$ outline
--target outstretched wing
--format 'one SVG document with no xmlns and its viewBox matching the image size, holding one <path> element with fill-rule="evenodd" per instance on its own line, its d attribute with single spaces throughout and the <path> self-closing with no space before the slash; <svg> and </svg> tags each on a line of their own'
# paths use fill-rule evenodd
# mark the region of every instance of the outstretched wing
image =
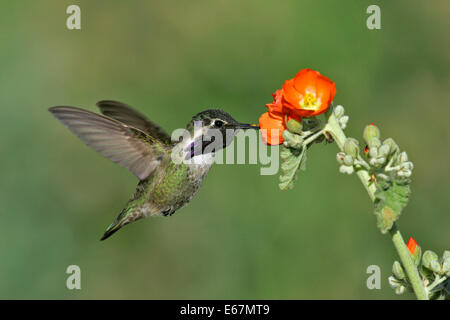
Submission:
<svg viewBox="0 0 450 320">
<path fill-rule="evenodd" d="M 160 140 L 161 141 L 166 144 L 170 144 L 171 140 L 169 135 L 161 128 L 156 124 L 149 120 L 148 118 L 124 103 L 109 100 L 97 101 L 97 105 L 103 115 L 110 117 L 118 121 L 130 126 L 137 128 L 146 133 L 150 136 Z"/>
<path fill-rule="evenodd" d="M 142 180 L 149 176 L 152 171 L 158 166 L 163 158 L 167 153 L 167 146 L 160 141 L 150 136 L 137 128 L 132 127 L 113 119 L 89 111 L 74 107 L 53 107 L 48 110 L 72 132 L 88 145 L 107 158 L 128 169 L 135 174 L 138 178 Z"/>
</svg>

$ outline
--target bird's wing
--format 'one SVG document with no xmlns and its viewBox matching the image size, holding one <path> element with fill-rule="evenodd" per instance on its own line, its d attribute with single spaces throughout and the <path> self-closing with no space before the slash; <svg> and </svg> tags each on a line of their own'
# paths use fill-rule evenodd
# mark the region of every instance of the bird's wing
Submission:
<svg viewBox="0 0 450 320">
<path fill-rule="evenodd" d="M 132 172 L 141 180 L 145 179 L 160 163 L 166 154 L 168 154 L 167 146 L 157 139 L 150 136 L 139 129 L 129 126 L 118 121 L 89 111 L 74 107 L 53 107 L 48 110 L 72 132 L 79 137 L 82 141 L 107 158 L 128 169 Z"/>
<path fill-rule="evenodd" d="M 170 144 L 171 140 L 169 135 L 161 128 L 156 124 L 151 121 L 145 116 L 140 113 L 129 106 L 125 104 L 120 102 L 107 100 L 97 102 L 97 105 L 103 115 L 110 117 L 116 120 L 125 124 L 136 128 L 161 141 L 166 144 Z"/>
</svg>

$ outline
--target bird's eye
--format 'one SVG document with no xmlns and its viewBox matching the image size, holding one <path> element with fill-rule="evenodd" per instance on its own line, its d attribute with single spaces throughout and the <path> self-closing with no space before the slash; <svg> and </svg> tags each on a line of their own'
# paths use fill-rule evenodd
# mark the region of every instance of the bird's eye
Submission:
<svg viewBox="0 0 450 320">
<path fill-rule="evenodd" d="M 221 128 L 223 126 L 224 122 L 220 120 L 215 120 L 214 125 L 216 126 L 214 127 Z"/>
</svg>

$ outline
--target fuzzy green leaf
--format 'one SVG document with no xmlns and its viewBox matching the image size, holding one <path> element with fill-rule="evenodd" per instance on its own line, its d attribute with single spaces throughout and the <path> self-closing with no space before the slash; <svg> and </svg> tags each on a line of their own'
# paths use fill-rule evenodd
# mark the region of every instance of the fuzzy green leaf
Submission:
<svg viewBox="0 0 450 320">
<path fill-rule="evenodd" d="M 375 214 L 377 217 L 377 223 L 378 227 L 383 234 L 389 231 L 392 227 L 394 222 L 397 221 L 403 209 L 408 203 L 410 192 L 410 184 L 393 181 L 394 182 L 379 184 L 377 186 L 377 190 L 375 194 Z"/>
<path fill-rule="evenodd" d="M 279 189 L 284 190 L 289 189 L 293 187 L 293 183 L 296 178 L 298 169 L 300 168 L 303 170 L 305 169 L 306 155 L 306 149 L 302 148 L 301 150 L 281 146 L 280 151 L 281 167 L 279 179 Z"/>
</svg>

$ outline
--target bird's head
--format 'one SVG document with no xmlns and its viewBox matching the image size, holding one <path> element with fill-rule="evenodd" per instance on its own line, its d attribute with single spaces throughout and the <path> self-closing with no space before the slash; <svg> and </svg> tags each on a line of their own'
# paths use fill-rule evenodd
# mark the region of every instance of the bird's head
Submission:
<svg viewBox="0 0 450 320">
<path fill-rule="evenodd" d="M 219 109 L 210 109 L 201 112 L 195 115 L 186 127 L 192 138 L 187 147 L 191 149 L 190 157 L 194 157 L 196 155 L 215 152 L 230 145 L 237 132 L 242 129 L 259 129 L 259 125 L 241 123 L 235 120 L 231 115 L 224 111 Z"/>
</svg>

